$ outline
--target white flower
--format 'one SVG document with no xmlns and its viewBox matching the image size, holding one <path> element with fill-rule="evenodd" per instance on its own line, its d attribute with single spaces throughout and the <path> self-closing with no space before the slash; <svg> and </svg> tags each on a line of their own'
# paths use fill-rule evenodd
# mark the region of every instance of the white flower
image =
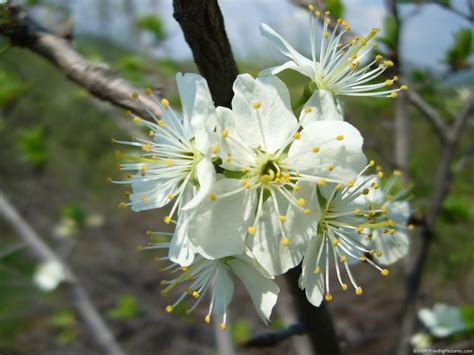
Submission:
<svg viewBox="0 0 474 355">
<path fill-rule="evenodd" d="M 274 75 L 284 70 L 289 69 L 295 70 L 311 79 L 316 85 L 319 90 L 325 90 L 335 95 L 398 97 L 398 91 L 408 89 L 405 84 L 396 89 L 389 89 L 399 77 L 376 84 L 368 84 L 379 76 L 389 67 L 393 66 L 393 62 L 383 60 L 382 56 L 378 55 L 372 60 L 365 61 L 376 44 L 372 43 L 379 29 L 374 29 L 365 37 L 356 36 L 349 44 L 342 43 L 342 36 L 351 30 L 348 23 L 341 19 L 337 20 L 332 31 L 330 31 L 331 19 L 326 11 L 319 52 L 317 56 L 317 40 L 316 36 L 317 26 L 315 16 L 319 19 L 322 15 L 318 10 L 314 13 L 310 11 L 310 41 L 312 58 L 310 59 L 297 52 L 283 37 L 266 24 L 261 25 L 262 35 L 274 43 L 282 54 L 291 59 L 281 65 L 264 70 L 261 74 L 266 75 L 270 74 Z"/>
<path fill-rule="evenodd" d="M 231 109 L 218 108 L 218 125 L 222 138 L 220 154 L 227 177 L 218 180 L 209 195 L 209 199 L 196 208 L 196 214 L 189 227 L 190 237 L 201 254 L 209 258 L 215 258 L 244 253 L 245 241 L 261 264 L 273 275 L 282 273 L 299 263 L 304 249 L 299 240 L 293 238 L 293 232 L 285 226 L 287 210 L 292 205 L 300 214 L 310 218 L 312 212 L 305 202 L 305 197 L 295 198 L 293 191 L 299 189 L 300 182 L 308 181 L 312 183 L 346 182 L 355 177 L 367 161 L 361 150 L 363 139 L 353 126 L 328 113 L 324 118 L 316 107 L 321 96 L 316 92 L 302 111 L 299 122 L 291 111 L 289 93 L 283 82 L 274 76 L 254 78 L 245 74 L 239 76 L 234 84 L 234 97 Z M 226 240 L 220 240 L 224 234 Z"/>
<path fill-rule="evenodd" d="M 426 333 L 422 332 L 418 332 L 411 337 L 410 342 L 410 343 L 414 349 L 426 349 L 432 344 L 432 340 L 430 335 Z"/>
<path fill-rule="evenodd" d="M 114 141 L 120 143 L 140 147 L 143 152 L 140 156 L 118 153 L 119 159 L 124 161 L 120 168 L 125 171 L 136 171 L 136 174 L 128 174 L 129 180 L 118 183 L 131 183 L 133 191 L 130 195 L 130 203 L 121 202 L 120 207 L 130 206 L 135 211 L 145 210 L 162 207 L 173 201 L 171 212 L 164 218 L 164 222 L 177 224 L 170 251 L 170 257 L 183 265 L 191 263 L 194 255 L 193 248 L 188 238 L 187 224 L 193 212 L 185 212 L 185 207 L 191 208 L 200 203 L 208 194 L 215 179 L 215 169 L 212 163 L 212 156 L 216 154 L 214 143 L 216 139 L 215 134 L 216 114 L 214 105 L 205 79 L 196 74 L 184 74 L 178 73 L 176 78 L 183 109 L 182 117 L 173 110 L 166 99 L 156 100 L 161 106 L 164 113 L 161 118 L 153 116 L 157 123 L 152 123 L 137 117 L 132 118 L 136 123 L 140 123 L 149 129 L 150 140 L 139 139 L 135 142 Z M 137 94 L 133 94 L 134 98 L 141 102 Z M 174 216 L 180 214 L 179 222 Z M 146 94 L 153 96 L 150 90 Z"/>
<path fill-rule="evenodd" d="M 440 338 L 447 337 L 455 333 L 463 331 L 466 329 L 466 325 L 462 320 L 460 308 L 439 303 L 434 305 L 433 309 L 422 308 L 422 309 L 418 311 L 418 317 L 423 324 L 430 332 L 434 336 Z"/>
<path fill-rule="evenodd" d="M 59 262 L 55 261 L 48 261 L 50 262 L 45 262 L 39 265 L 34 275 L 34 281 L 39 288 L 45 291 L 51 291 L 57 288 L 60 283 L 66 279 L 66 275 L 64 270 L 62 266 Z"/>
<path fill-rule="evenodd" d="M 381 267 L 379 261 L 383 256 L 383 250 L 368 247 L 364 243 L 364 238 L 368 238 L 376 231 L 395 231 L 396 223 L 388 217 L 385 209 L 379 205 L 367 203 L 361 204 L 360 199 L 375 190 L 379 189 L 379 185 L 371 183 L 373 176 L 362 176 L 366 169 L 375 165 L 372 160 L 366 168 L 362 170 L 357 179 L 350 181 L 347 185 L 330 183 L 324 186 L 320 186 L 312 194 L 305 192 L 306 196 L 313 196 L 307 205 L 315 211 L 316 218 L 306 221 L 300 218 L 290 220 L 289 229 L 296 225 L 301 229 L 306 227 L 304 238 L 308 240 L 307 250 L 304 255 L 300 285 L 306 292 L 308 299 L 313 305 L 318 306 L 322 300 L 331 301 L 332 297 L 330 290 L 330 271 L 334 266 L 340 286 L 344 291 L 348 289 L 348 282 L 352 285 L 357 295 L 361 295 L 363 291 L 351 272 L 350 265 L 361 261 L 369 264 L 380 272 L 384 276 L 389 275 L 389 270 Z M 347 274 L 348 281 L 344 281 L 343 273 Z M 312 186 L 308 186 L 307 190 L 316 189 Z M 397 238 L 396 234 L 390 237 Z"/>
<path fill-rule="evenodd" d="M 166 287 L 161 292 L 163 296 L 167 296 L 176 287 L 183 289 L 183 291 L 176 301 L 166 307 L 166 311 L 170 313 L 188 296 L 192 296 L 195 300 L 194 304 L 186 312 L 191 313 L 205 297 L 206 293 L 211 292 L 211 298 L 208 313 L 204 318 L 206 323 L 210 323 L 212 315 L 221 317 L 221 328 L 226 329 L 227 310 L 234 293 L 234 283 L 231 275 L 237 276 L 244 285 L 250 296 L 259 315 L 265 323 L 269 321 L 272 309 L 276 303 L 279 291 L 279 287 L 254 259 L 244 254 L 213 260 L 209 260 L 197 255 L 192 264 L 186 267 L 173 264 L 166 268 L 171 273 L 181 273 L 171 280 L 162 280 L 161 284 Z M 166 243 L 160 243 L 143 248 L 147 249 L 166 248 Z"/>
</svg>

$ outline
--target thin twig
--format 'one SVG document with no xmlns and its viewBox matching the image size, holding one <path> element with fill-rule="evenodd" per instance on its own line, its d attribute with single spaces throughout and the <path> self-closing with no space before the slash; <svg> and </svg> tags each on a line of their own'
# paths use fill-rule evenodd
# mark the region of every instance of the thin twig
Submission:
<svg viewBox="0 0 474 355">
<path fill-rule="evenodd" d="M 50 32 L 39 25 L 26 13 L 22 7 L 6 4 L 4 8 L 6 12 L 1 15 L 9 18 L 2 18 L 0 29 L 0 34 L 8 38 L 13 45 L 27 48 L 41 56 L 57 67 L 71 80 L 77 83 L 95 97 L 131 111 L 136 114 L 146 119 L 152 119 L 145 107 L 156 116 L 161 115 L 162 111 L 157 103 L 145 95 L 141 95 L 142 105 L 136 100 L 132 99 L 131 93 L 141 91 L 112 71 L 102 66 L 95 65 L 89 62 L 71 47 L 68 41 Z"/>
<path fill-rule="evenodd" d="M 304 325 L 298 322 L 286 328 L 267 333 L 262 334 L 254 337 L 248 340 L 240 345 L 244 348 L 252 348 L 254 347 L 259 348 L 266 347 L 270 347 L 274 346 L 283 341 L 295 335 L 300 335 L 304 334 L 305 330 Z"/>
<path fill-rule="evenodd" d="M 111 355 L 123 355 L 125 354 L 115 339 L 112 332 L 108 327 L 93 304 L 89 296 L 72 270 L 56 254 L 43 240 L 36 232 L 27 221 L 23 219 L 14 207 L 0 190 L 0 214 L 18 235 L 34 255 L 42 262 L 54 262 L 59 264 L 64 272 L 66 280 L 63 284 L 69 291 L 72 297 L 72 301 L 77 311 L 87 325 L 91 335 L 106 354 Z"/>
</svg>

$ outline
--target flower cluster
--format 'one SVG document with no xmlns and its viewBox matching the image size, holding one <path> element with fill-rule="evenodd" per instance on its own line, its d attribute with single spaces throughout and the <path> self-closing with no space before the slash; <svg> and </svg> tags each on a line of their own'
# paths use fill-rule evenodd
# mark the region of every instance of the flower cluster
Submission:
<svg viewBox="0 0 474 355">
<path fill-rule="evenodd" d="M 113 141 L 142 149 L 139 155 L 117 153 L 121 169 L 128 172 L 126 180 L 115 182 L 130 184 L 129 202 L 119 204 L 139 211 L 171 206 L 163 222 L 174 225 L 174 233 L 149 232 L 152 241 L 141 249 L 163 249 L 168 252 L 161 260 L 171 262 L 165 269 L 173 276 L 162 282 L 164 296 L 176 288 L 182 292 L 166 309 L 170 313 L 186 298 L 194 300 L 189 312 L 195 309 L 207 293 L 211 294 L 209 310 L 204 318 L 207 323 L 216 316 L 225 330 L 228 307 L 234 292 L 233 276 L 241 280 L 262 319 L 268 321 L 280 291 L 273 278 L 301 264 L 300 287 L 305 290 L 308 300 L 315 306 L 332 299 L 332 272 L 342 290 L 353 289 L 357 296 L 364 292 L 351 271 L 355 263 L 365 263 L 385 277 L 390 273 L 386 266 L 395 262 L 406 254 L 408 247 L 407 225 L 410 209 L 404 198 L 407 192 L 399 187 L 398 170 L 386 180 L 382 168 L 367 160 L 362 150 L 363 138 L 356 128 L 344 120 L 339 95 L 357 95 L 395 97 L 398 91 L 406 88 L 378 90 L 393 85 L 396 77 L 378 84 L 370 83 L 393 64 L 378 57 L 366 65 L 360 64 L 368 55 L 376 30 L 345 45 L 340 43 L 343 34 L 350 30 L 346 21 L 338 20 L 330 33 L 330 14 L 325 15 L 319 56 L 316 55 L 316 21 L 322 15 L 310 6 L 312 60 L 301 55 L 270 27 L 262 24 L 262 31 L 290 60 L 282 65 L 265 70 L 256 78 L 246 74 L 239 75 L 233 85 L 234 95 L 231 108 L 215 107 L 205 79 L 196 74 L 177 74 L 177 84 L 182 106 L 182 113 L 175 112 L 166 99 L 157 97 L 149 89 L 145 93 L 160 105 L 163 113 L 152 123 L 132 115 L 133 121 L 147 128 L 150 138 L 133 141 Z M 275 74 L 285 69 L 297 70 L 311 79 L 310 94 L 304 99 L 299 115 L 293 112 L 287 87 Z M 137 93 L 132 97 L 145 107 Z"/>
</svg>

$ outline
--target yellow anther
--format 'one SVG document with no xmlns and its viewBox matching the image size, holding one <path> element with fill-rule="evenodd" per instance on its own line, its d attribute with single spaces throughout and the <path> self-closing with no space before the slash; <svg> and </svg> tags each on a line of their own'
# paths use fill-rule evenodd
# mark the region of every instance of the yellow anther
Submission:
<svg viewBox="0 0 474 355">
<path fill-rule="evenodd" d="M 317 153 L 320 152 L 320 147 L 313 147 L 312 149 L 313 153 Z"/>
<path fill-rule="evenodd" d="M 226 163 L 231 163 L 232 161 L 232 157 L 231 155 L 227 155 L 224 160 Z"/>
<path fill-rule="evenodd" d="M 340 141 L 344 140 L 344 136 L 343 135 L 339 135 L 335 137 L 337 138 L 336 139 Z"/>
<path fill-rule="evenodd" d="M 361 287 L 357 287 L 355 290 L 355 294 L 359 296 L 363 294 L 363 289 Z"/>
<path fill-rule="evenodd" d="M 305 199 L 303 198 L 301 198 L 297 200 L 297 202 L 298 206 L 303 207 L 305 206 Z"/>
<path fill-rule="evenodd" d="M 294 139 L 296 139 L 297 140 L 301 138 L 301 134 L 298 132 L 297 132 L 293 135 Z"/>
<path fill-rule="evenodd" d="M 357 66 L 353 63 L 352 62 L 349 66 L 349 67 L 350 70 L 354 70 L 356 67 Z"/>
<path fill-rule="evenodd" d="M 402 172 L 399 170 L 394 170 L 393 172 L 393 176 L 394 175 L 398 177 L 402 175 Z"/>
<path fill-rule="evenodd" d="M 127 204 L 124 202 L 120 202 L 118 206 L 118 207 L 123 209 L 126 208 L 127 208 Z"/>
<path fill-rule="evenodd" d="M 248 234 L 253 235 L 255 234 L 257 230 L 256 226 L 250 226 L 247 228 Z"/>
<path fill-rule="evenodd" d="M 193 297 L 197 299 L 197 297 L 198 299 L 200 295 L 198 291 L 193 291 L 192 294 Z"/>
<path fill-rule="evenodd" d="M 389 219 L 387 222 L 389 226 L 394 227 L 396 227 L 396 223 L 393 219 Z"/>
<path fill-rule="evenodd" d="M 399 80 L 399 77 L 395 75 L 392 79 L 392 80 L 397 81 Z"/>
<path fill-rule="evenodd" d="M 311 113 L 312 111 L 312 107 L 306 107 L 304 110 L 305 113 Z"/>
<path fill-rule="evenodd" d="M 318 184 L 321 186 L 323 186 L 327 184 L 327 180 L 323 178 L 321 178 L 318 180 Z"/>
<path fill-rule="evenodd" d="M 375 165 L 375 162 L 376 161 L 372 160 L 369 162 L 369 166 L 372 167 Z"/>
<path fill-rule="evenodd" d="M 212 193 L 208 195 L 209 200 L 213 202 L 216 201 L 217 197 L 214 193 Z"/>
<path fill-rule="evenodd" d="M 293 191 L 297 192 L 300 191 L 301 187 L 298 185 L 296 185 L 293 187 Z"/>
<path fill-rule="evenodd" d="M 408 90 L 408 86 L 406 85 L 401 85 L 400 88 L 402 91 L 407 91 Z"/>
<path fill-rule="evenodd" d="M 212 146 L 211 150 L 213 154 L 217 154 L 221 151 L 220 150 L 219 146 L 215 145 L 213 146 Z"/>
<path fill-rule="evenodd" d="M 330 302 L 332 299 L 332 295 L 329 293 L 328 292 L 325 296 L 325 300 L 328 302 Z"/>
<path fill-rule="evenodd" d="M 344 283 L 342 283 L 341 286 L 342 290 L 345 291 L 348 289 L 348 285 Z"/>
<path fill-rule="evenodd" d="M 112 137 L 114 138 L 111 138 L 111 143 L 116 143 L 116 138 Z"/>
<path fill-rule="evenodd" d="M 316 267 L 315 268 L 313 271 L 315 275 L 316 274 L 320 273 L 321 270 L 319 266 L 318 266 Z"/>
<path fill-rule="evenodd" d="M 220 326 L 221 330 L 226 330 L 227 328 L 227 327 L 225 323 L 221 323 Z"/>
<path fill-rule="evenodd" d="M 281 223 L 285 223 L 287 219 L 287 217 L 283 215 L 281 215 L 279 216 L 279 220 Z"/>
<path fill-rule="evenodd" d="M 414 230 L 415 228 L 416 227 L 412 224 L 408 224 L 407 228 L 410 230 Z"/>
<path fill-rule="evenodd" d="M 140 199 L 141 201 L 145 201 L 145 195 L 141 194 L 143 195 L 140 195 Z"/>
<path fill-rule="evenodd" d="M 378 189 L 379 188 L 379 184 L 374 182 L 374 184 L 373 182 L 371 186 L 373 187 L 371 188 Z"/>
<path fill-rule="evenodd" d="M 150 130 L 148 135 L 151 137 L 154 137 L 155 136 L 155 132 L 152 130 Z"/>
<path fill-rule="evenodd" d="M 393 92 L 391 92 L 390 95 L 392 98 L 397 98 L 399 96 L 397 92 L 395 91 Z"/>
<path fill-rule="evenodd" d="M 150 144 L 145 144 L 142 146 L 142 150 L 146 152 L 150 152 L 152 149 L 152 145 Z"/>
<path fill-rule="evenodd" d="M 328 26 L 331 22 L 331 19 L 330 18 L 326 18 L 325 21 L 325 22 Z"/>
<path fill-rule="evenodd" d="M 135 123 L 139 123 L 140 122 L 140 118 L 136 116 L 133 117 L 133 122 Z"/>
<path fill-rule="evenodd" d="M 307 215 L 311 214 L 311 210 L 307 208 L 306 209 L 305 208 L 303 212 L 306 216 Z"/>
<path fill-rule="evenodd" d="M 181 271 L 184 272 L 186 272 L 190 269 L 187 267 L 181 267 Z"/>
<path fill-rule="evenodd" d="M 349 180 L 348 183 L 348 187 L 351 188 L 355 185 L 355 181 L 353 180 Z"/>
<path fill-rule="evenodd" d="M 334 239 L 332 243 L 334 247 L 337 247 L 339 244 L 339 240 L 338 239 Z"/>
<path fill-rule="evenodd" d="M 229 133 L 230 132 L 226 129 L 224 129 L 222 133 L 222 137 L 226 138 L 227 136 L 228 138 Z"/>
<path fill-rule="evenodd" d="M 137 92 L 133 92 L 131 95 L 132 99 L 137 100 L 139 98 L 139 94 Z"/>
<path fill-rule="evenodd" d="M 314 6 L 311 4 L 308 5 L 308 10 L 312 12 L 315 10 Z"/>
<path fill-rule="evenodd" d="M 325 11 L 325 16 L 330 16 L 330 11 Z"/>
<path fill-rule="evenodd" d="M 343 188 L 343 184 L 339 183 L 338 183 L 335 188 L 337 189 L 335 190 L 341 190 Z"/>
<path fill-rule="evenodd" d="M 262 105 L 261 102 L 257 102 L 259 101 L 255 102 L 252 104 L 252 107 L 255 109 L 260 109 Z"/>
<path fill-rule="evenodd" d="M 133 113 L 129 110 L 128 109 L 125 113 L 126 117 L 130 117 L 132 114 Z"/>
<path fill-rule="evenodd" d="M 386 62 L 385 60 L 383 64 L 388 67 L 392 67 L 394 64 L 391 60 L 387 60 Z"/>
<path fill-rule="evenodd" d="M 329 33 L 326 31 L 323 32 L 323 36 L 326 40 L 329 36 Z"/>
<path fill-rule="evenodd" d="M 389 270 L 387 269 L 383 269 L 381 272 L 382 276 L 388 276 L 389 274 Z"/>
<path fill-rule="evenodd" d="M 111 177 L 107 177 L 106 180 L 106 181 L 110 183 L 111 181 L 112 183 L 112 178 Z"/>
<path fill-rule="evenodd" d="M 370 191 L 369 190 L 368 188 L 364 188 L 362 192 L 363 195 L 368 195 Z"/>
<path fill-rule="evenodd" d="M 321 15 L 321 12 L 319 11 L 315 11 L 315 15 L 318 19 Z"/>
<path fill-rule="evenodd" d="M 159 127 L 164 128 L 166 127 L 166 125 L 164 121 L 163 120 L 159 120 L 158 123 Z"/>
<path fill-rule="evenodd" d="M 287 247 L 289 244 L 289 239 L 285 237 L 283 238 L 282 238 L 281 242 L 283 246 Z"/>
<path fill-rule="evenodd" d="M 394 84 L 393 80 L 386 80 L 385 82 L 385 86 L 390 86 Z"/>
<path fill-rule="evenodd" d="M 380 250 L 378 250 L 376 255 L 378 256 L 376 257 L 381 257 L 383 254 L 384 253 Z"/>
<path fill-rule="evenodd" d="M 164 223 L 166 224 L 170 224 L 171 222 L 171 216 L 165 216 L 163 219 Z"/>
<path fill-rule="evenodd" d="M 373 257 L 375 254 L 375 250 L 373 249 L 372 248 L 369 252 L 369 254 Z"/>
<path fill-rule="evenodd" d="M 380 179 L 381 178 L 384 176 L 384 173 L 381 171 L 379 171 L 377 175 Z"/>
<path fill-rule="evenodd" d="M 147 96 L 151 96 L 153 92 L 151 88 L 146 88 L 145 91 L 145 95 Z"/>
<path fill-rule="evenodd" d="M 361 261 L 365 261 L 368 259 L 364 256 L 360 256 L 359 259 Z"/>
<path fill-rule="evenodd" d="M 168 305 L 167 307 L 166 305 L 166 312 L 170 313 L 173 312 L 174 309 L 172 305 Z"/>
<path fill-rule="evenodd" d="M 144 250 L 144 246 L 142 245 L 138 245 L 137 247 L 137 251 L 140 252 Z"/>
<path fill-rule="evenodd" d="M 204 317 L 204 321 L 208 324 L 212 323 L 211 322 L 211 317 L 209 314 Z"/>
<path fill-rule="evenodd" d="M 165 285 L 168 281 L 166 280 L 161 280 L 160 283 L 161 286 Z"/>
<path fill-rule="evenodd" d="M 124 176 L 128 179 L 131 179 L 132 178 L 132 174 L 131 173 L 128 173 Z"/>
<path fill-rule="evenodd" d="M 266 174 L 260 177 L 260 180 L 261 184 L 265 185 L 269 184 L 272 180 L 271 176 Z"/>
<path fill-rule="evenodd" d="M 340 257 L 340 262 L 345 263 L 347 260 L 347 256 L 344 255 Z"/>
<path fill-rule="evenodd" d="M 174 194 L 173 193 L 169 193 L 167 196 L 168 199 L 171 200 L 174 198 Z"/>
<path fill-rule="evenodd" d="M 332 165 L 328 165 L 327 170 L 329 171 L 333 171 L 334 170 L 334 166 L 331 164 Z"/>
<path fill-rule="evenodd" d="M 169 167 L 173 166 L 174 164 L 172 160 L 165 160 L 165 165 Z"/>
<path fill-rule="evenodd" d="M 161 103 L 164 107 L 168 107 L 169 105 L 169 101 L 165 98 L 164 97 L 161 101 Z"/>
</svg>

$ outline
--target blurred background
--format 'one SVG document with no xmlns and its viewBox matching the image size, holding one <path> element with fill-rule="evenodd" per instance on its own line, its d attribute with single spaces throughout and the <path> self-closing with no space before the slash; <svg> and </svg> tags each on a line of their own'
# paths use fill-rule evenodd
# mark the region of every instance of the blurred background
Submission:
<svg viewBox="0 0 474 355">
<path fill-rule="evenodd" d="M 171 301 L 160 296 L 160 281 L 167 277 L 155 259 L 157 252 L 137 252 L 137 246 L 147 242 L 146 230 L 169 230 L 161 221 L 166 211 L 134 212 L 116 207 L 124 198 L 125 187 L 108 183 L 108 178 L 123 178 L 116 166 L 115 153 L 118 147 L 110 143 L 112 137 L 128 140 L 138 130 L 122 111 L 91 96 L 43 59 L 25 49 L 10 46 L 6 38 L 0 36 L 0 191 L 44 240 L 75 273 L 120 344 L 128 354 L 215 354 L 223 349 L 240 354 L 307 354 L 308 344 L 304 337 L 296 336 L 269 349 L 244 349 L 238 346 L 255 335 L 292 324 L 296 318 L 284 279 L 278 280 L 282 292 L 269 328 L 260 321 L 244 291 L 238 287 L 230 312 L 230 327 L 225 334 L 204 323 L 205 305 L 188 316 L 184 307 L 171 315 L 163 310 Z M 20 2 L 37 22 L 58 34 L 66 33 L 75 49 L 92 63 L 112 69 L 139 87 L 157 87 L 176 107 L 180 107 L 174 80 L 176 72 L 197 72 L 191 53 L 174 18 L 171 0 L 29 0 Z M 380 50 L 399 59 L 398 71 L 448 125 L 471 97 L 474 82 L 472 28 L 472 2 L 463 0 L 439 1 L 398 1 L 398 22 L 384 0 L 325 1 L 335 17 L 345 16 L 355 33 L 367 33 L 373 27 L 381 27 Z M 68 292 L 45 280 L 44 269 L 12 228 L 0 218 L 0 354 L 102 354 L 74 308 Z M 474 122 L 471 117 L 462 133 L 451 166 L 454 174 L 436 224 L 436 235 L 429 250 L 417 307 L 431 307 L 436 303 L 445 303 L 460 309 L 467 330 L 444 337 L 435 336 L 419 321 L 413 334 L 426 333 L 434 348 L 473 349 L 474 299 Z M 350 354 L 383 354 L 397 343 L 399 327 L 398 319 L 404 294 L 404 276 L 410 260 L 409 256 L 392 267 L 391 277 L 381 280 L 378 274 L 362 265 L 354 270 L 365 291 L 363 298 L 338 292 L 329 306 L 344 352 Z M 229 38 L 241 72 L 256 73 L 284 59 L 259 34 L 259 24 L 265 22 L 281 33 L 303 53 L 309 54 L 308 11 L 289 0 L 219 0 Z M 407 126 L 405 133 L 407 183 L 412 185 L 414 215 L 422 215 L 429 207 L 434 188 L 433 181 L 443 148 L 427 119 L 406 100 L 403 104 Z M 359 128 L 365 138 L 367 155 L 388 170 L 399 167 L 404 160 L 396 150 L 396 104 L 394 100 L 357 98 L 343 98 L 347 120 Z M 296 73 L 285 73 L 280 76 L 288 83 L 293 99 L 301 95 L 306 80 Z M 419 234 L 415 228 L 411 236 L 413 249 L 419 247 Z"/>
</svg>

